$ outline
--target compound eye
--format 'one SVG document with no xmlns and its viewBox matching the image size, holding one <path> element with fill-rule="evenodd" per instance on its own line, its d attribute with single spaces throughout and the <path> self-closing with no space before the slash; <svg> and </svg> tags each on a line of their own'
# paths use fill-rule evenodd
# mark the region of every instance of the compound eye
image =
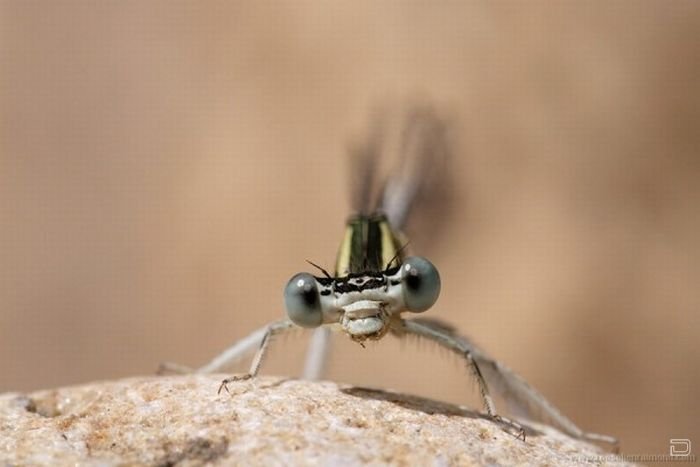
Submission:
<svg viewBox="0 0 700 467">
<path fill-rule="evenodd" d="M 403 296 L 405 304 L 408 310 L 412 312 L 423 312 L 430 308 L 438 298 L 441 286 L 440 277 L 438 272 L 434 265 L 425 258 L 416 256 L 406 258 L 401 267 L 401 274 L 403 290 Z"/>
<path fill-rule="evenodd" d="M 307 328 L 319 327 L 322 323 L 322 310 L 319 292 L 315 278 L 310 273 L 298 273 L 290 279 L 285 288 L 284 293 L 285 306 L 290 320 L 299 326 Z"/>
</svg>

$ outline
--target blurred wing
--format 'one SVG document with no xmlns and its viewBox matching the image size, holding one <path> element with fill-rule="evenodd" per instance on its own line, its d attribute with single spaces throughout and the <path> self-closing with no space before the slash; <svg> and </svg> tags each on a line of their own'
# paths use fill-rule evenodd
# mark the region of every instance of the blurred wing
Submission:
<svg viewBox="0 0 700 467">
<path fill-rule="evenodd" d="M 407 114 L 400 131 L 397 149 L 398 159 L 396 166 L 385 182 L 379 207 L 387 216 L 393 228 L 400 231 L 404 228 L 418 200 L 431 200 L 438 191 L 446 186 L 443 182 L 446 177 L 445 165 L 450 152 L 447 138 L 446 123 L 440 119 L 432 108 L 425 106 L 414 106 Z M 433 215 L 437 207 L 433 205 Z"/>
<path fill-rule="evenodd" d="M 350 146 L 351 188 L 351 201 L 353 212 L 368 215 L 380 211 L 387 215 L 393 229 L 399 231 L 404 228 L 414 207 L 419 200 L 432 205 L 430 210 L 433 214 L 445 198 L 446 163 L 450 152 L 447 136 L 447 125 L 429 105 L 414 104 L 405 110 L 398 110 L 394 116 L 386 110 L 378 110 L 372 118 L 369 132 L 362 140 L 356 141 Z M 434 204 L 429 200 L 440 198 Z"/>
<path fill-rule="evenodd" d="M 376 187 L 376 177 L 379 171 L 379 162 L 381 157 L 385 131 L 383 118 L 374 117 L 369 135 L 362 141 L 353 143 L 349 148 L 350 172 L 350 181 L 351 207 L 353 212 L 365 215 L 371 214 L 375 211 Z"/>
</svg>

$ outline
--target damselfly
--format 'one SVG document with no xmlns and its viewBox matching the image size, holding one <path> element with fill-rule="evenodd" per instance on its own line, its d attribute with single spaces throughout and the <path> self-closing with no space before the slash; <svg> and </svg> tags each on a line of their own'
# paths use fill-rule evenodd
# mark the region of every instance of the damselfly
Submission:
<svg viewBox="0 0 700 467">
<path fill-rule="evenodd" d="M 293 275 L 283 291 L 288 317 L 272 323 L 254 332 L 219 355 L 206 365 L 194 371 L 198 373 L 218 372 L 258 348 L 248 373 L 224 379 L 219 388 L 219 393 L 234 382 L 254 378 L 259 372 L 264 358 L 274 337 L 300 327 L 317 329 L 307 357 L 305 377 L 313 379 L 321 375 L 327 350 L 328 329 L 337 330 L 363 346 L 367 340 L 379 340 L 389 334 L 399 337 L 413 336 L 433 342 L 452 351 L 464 359 L 477 383 L 484 408 L 488 417 L 514 430 L 525 440 L 524 431 L 519 424 L 499 416 L 491 393 L 501 394 L 513 415 L 552 424 L 573 437 L 616 445 L 617 441 L 609 436 L 585 432 L 579 428 L 518 375 L 501 363 L 491 358 L 464 337 L 457 334 L 453 327 L 434 319 L 417 318 L 405 319 L 403 313 L 424 313 L 437 301 L 441 287 L 440 276 L 436 267 L 427 258 L 405 255 L 407 241 L 401 232 L 413 204 L 425 187 L 428 174 L 436 164 L 440 165 L 448 152 L 444 123 L 428 108 L 417 108 L 408 114 L 400 134 L 400 144 L 396 147 L 400 153 L 400 166 L 373 198 L 372 183 L 384 138 L 381 131 L 376 131 L 357 152 L 355 160 L 361 166 L 354 202 L 357 213 L 348 219 L 333 274 L 312 263 L 321 275 L 304 272 Z M 168 363 L 166 369 L 184 371 L 188 369 Z"/>
</svg>

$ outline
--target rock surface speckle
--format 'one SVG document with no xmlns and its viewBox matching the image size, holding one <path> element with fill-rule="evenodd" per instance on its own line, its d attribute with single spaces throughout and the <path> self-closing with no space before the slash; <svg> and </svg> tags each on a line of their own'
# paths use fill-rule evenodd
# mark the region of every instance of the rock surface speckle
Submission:
<svg viewBox="0 0 700 467">
<path fill-rule="evenodd" d="M 625 465 L 603 460 L 608 453 L 597 447 L 568 437 L 548 427 L 528 423 L 525 442 L 479 414 L 461 407 L 412 396 L 327 382 L 311 382 L 267 377 L 230 384 L 231 393 L 216 394 L 222 375 L 188 375 L 169 377 L 142 377 L 34 392 L 30 394 L 7 393 L 0 396 L 0 465 L 155 465 L 159 466 L 222 465 L 461 465 L 580 465 L 585 457 L 590 464 Z"/>
</svg>

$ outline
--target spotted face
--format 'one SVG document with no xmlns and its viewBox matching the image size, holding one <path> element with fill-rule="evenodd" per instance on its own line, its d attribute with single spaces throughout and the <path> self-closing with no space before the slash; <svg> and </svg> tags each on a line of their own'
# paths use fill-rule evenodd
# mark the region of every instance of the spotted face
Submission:
<svg viewBox="0 0 700 467">
<path fill-rule="evenodd" d="M 296 324 L 303 327 L 312 328 L 325 324 L 338 323 L 345 332 L 354 340 L 360 342 L 369 339 L 378 339 L 384 336 L 388 330 L 392 318 L 405 311 L 422 312 L 428 309 L 437 299 L 440 289 L 440 278 L 437 269 L 427 260 L 421 257 L 408 257 L 398 266 L 379 272 L 353 273 L 341 278 L 325 277 L 316 277 L 308 273 L 299 273 L 290 280 L 285 289 L 285 302 L 289 318 Z"/>
<path fill-rule="evenodd" d="M 440 289 L 440 278 L 437 269 L 426 259 L 419 257 L 403 257 L 398 235 L 392 229 L 386 217 L 381 212 L 369 216 L 361 215 L 353 216 L 348 220 L 345 234 L 339 250 L 334 277 L 324 271 L 325 277 L 316 277 L 308 273 L 297 273 L 287 284 L 284 294 L 288 316 L 296 324 L 303 327 L 313 328 L 326 324 L 338 324 L 354 340 L 361 342 L 367 339 L 379 339 L 388 331 L 392 318 L 404 311 L 419 312 L 427 310 L 437 299 Z"/>
</svg>

